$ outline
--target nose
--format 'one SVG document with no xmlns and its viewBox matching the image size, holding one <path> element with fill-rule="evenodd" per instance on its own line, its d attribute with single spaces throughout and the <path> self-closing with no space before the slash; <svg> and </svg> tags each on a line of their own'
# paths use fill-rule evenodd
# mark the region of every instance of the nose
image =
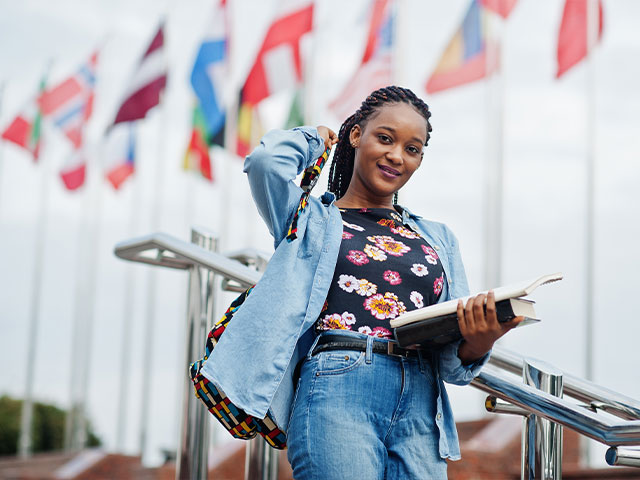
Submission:
<svg viewBox="0 0 640 480">
<path fill-rule="evenodd" d="M 391 162 L 395 164 L 401 164 L 403 160 L 402 151 L 402 146 L 400 145 L 394 145 L 392 146 L 391 146 L 386 155 L 387 159 Z"/>
</svg>

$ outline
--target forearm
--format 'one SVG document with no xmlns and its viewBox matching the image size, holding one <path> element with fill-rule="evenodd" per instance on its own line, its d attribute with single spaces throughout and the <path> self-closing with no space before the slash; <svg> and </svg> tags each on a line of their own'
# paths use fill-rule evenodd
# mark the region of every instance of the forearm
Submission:
<svg viewBox="0 0 640 480">
<path fill-rule="evenodd" d="M 491 350 L 490 348 L 486 349 L 477 347 L 475 348 L 465 341 L 463 340 L 460 345 L 458 349 L 458 357 L 461 361 L 464 366 L 472 364 L 476 362 L 487 354 Z"/>
</svg>

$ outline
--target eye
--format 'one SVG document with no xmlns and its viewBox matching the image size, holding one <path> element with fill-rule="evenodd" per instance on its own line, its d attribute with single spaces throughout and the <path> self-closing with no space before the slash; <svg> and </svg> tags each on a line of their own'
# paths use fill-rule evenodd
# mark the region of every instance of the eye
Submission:
<svg viewBox="0 0 640 480">
<path fill-rule="evenodd" d="M 421 153 L 421 150 L 416 147 L 412 145 L 411 145 L 407 147 L 407 150 L 412 154 L 417 155 Z"/>
<path fill-rule="evenodd" d="M 379 140 L 383 142 L 384 143 L 391 143 L 391 138 L 388 136 L 384 134 L 379 134 L 378 136 Z"/>
</svg>

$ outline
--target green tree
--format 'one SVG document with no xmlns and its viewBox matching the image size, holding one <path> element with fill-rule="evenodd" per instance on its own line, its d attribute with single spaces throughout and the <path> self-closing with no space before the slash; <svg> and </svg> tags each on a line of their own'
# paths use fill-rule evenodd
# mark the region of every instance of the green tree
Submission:
<svg viewBox="0 0 640 480">
<path fill-rule="evenodd" d="M 34 452 L 61 450 L 64 445 L 64 435 L 66 411 L 50 404 L 34 402 L 32 442 Z M 20 421 L 22 405 L 22 400 L 3 395 L 0 399 L 0 455 L 16 455 L 20 428 Z M 88 439 L 88 446 L 97 446 L 101 444 L 100 440 L 94 433 L 88 421 L 87 423 Z"/>
</svg>

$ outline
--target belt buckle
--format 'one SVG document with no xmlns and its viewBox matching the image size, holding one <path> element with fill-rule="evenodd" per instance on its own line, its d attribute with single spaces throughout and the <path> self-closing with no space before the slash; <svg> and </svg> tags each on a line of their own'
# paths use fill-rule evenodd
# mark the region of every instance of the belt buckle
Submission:
<svg viewBox="0 0 640 480">
<path fill-rule="evenodd" d="M 395 351 L 396 347 L 400 348 L 396 342 L 394 341 L 388 341 L 387 344 L 387 355 L 404 358 L 406 357 L 408 352 L 407 353 L 406 349 L 402 349 L 404 353 L 396 353 Z"/>
</svg>

